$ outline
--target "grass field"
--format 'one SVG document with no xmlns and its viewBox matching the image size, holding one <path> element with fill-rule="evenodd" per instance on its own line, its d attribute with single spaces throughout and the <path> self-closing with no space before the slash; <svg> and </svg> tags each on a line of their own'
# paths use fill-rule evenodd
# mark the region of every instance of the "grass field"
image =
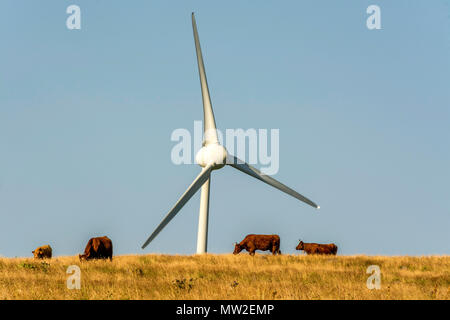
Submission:
<svg viewBox="0 0 450 320">
<path fill-rule="evenodd" d="M 262 254 L 251 257 L 246 254 L 234 255 L 209 255 L 202 256 L 137 255 L 131 256 L 116 256 L 113 261 L 92 261 L 80 263 L 77 257 L 59 257 L 44 261 L 37 261 L 30 258 L 0 258 L 0 299 L 446 299 L 450 299 L 450 256 L 416 257 L 388 257 L 346 256 L 329 257 L 294 255 L 271 256 Z M 68 265 L 78 265 L 81 269 L 81 290 L 67 290 L 66 281 L 69 276 L 66 272 Z M 379 265 L 381 270 L 381 289 L 369 290 L 366 285 L 367 277 L 366 270 L 369 265 Z"/>
</svg>

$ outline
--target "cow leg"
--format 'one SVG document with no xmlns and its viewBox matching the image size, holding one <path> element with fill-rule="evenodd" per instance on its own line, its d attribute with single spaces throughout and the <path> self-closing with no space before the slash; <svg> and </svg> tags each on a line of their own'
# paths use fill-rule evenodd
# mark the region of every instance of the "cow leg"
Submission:
<svg viewBox="0 0 450 320">
<path fill-rule="evenodd" d="M 251 256 L 254 256 L 255 255 L 256 247 L 254 244 L 251 243 L 247 245 L 247 250 Z"/>
<path fill-rule="evenodd" d="M 281 253 L 280 249 L 279 244 L 276 244 L 273 248 L 273 254 L 276 255 L 276 254 L 280 255 Z"/>
</svg>

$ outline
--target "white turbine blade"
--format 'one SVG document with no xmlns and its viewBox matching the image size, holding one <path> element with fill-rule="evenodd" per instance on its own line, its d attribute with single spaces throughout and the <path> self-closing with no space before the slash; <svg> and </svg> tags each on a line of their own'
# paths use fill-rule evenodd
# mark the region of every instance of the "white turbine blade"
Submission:
<svg viewBox="0 0 450 320">
<path fill-rule="evenodd" d="M 159 225 L 150 236 L 143 245 L 142 248 L 143 250 L 161 231 L 173 218 L 179 211 L 189 200 L 201 187 L 207 180 L 210 176 L 210 171 L 211 173 L 212 166 L 206 166 L 201 172 L 194 181 L 180 198 L 174 206 L 169 212 Z"/>
<path fill-rule="evenodd" d="M 230 156 L 231 161 L 227 161 L 227 164 L 232 166 L 237 169 L 247 174 L 268 184 L 306 203 L 318 209 L 321 208 L 316 204 L 307 198 L 303 196 L 297 192 L 271 177 L 267 175 L 262 174 L 259 170 L 253 167 L 234 156 Z"/>
<path fill-rule="evenodd" d="M 202 94 L 204 117 L 204 125 L 205 145 L 213 143 L 218 143 L 215 120 L 214 117 L 209 91 L 203 60 L 197 29 L 194 13 L 192 13 L 192 22 L 196 51 L 199 72 L 200 80 Z"/>
</svg>

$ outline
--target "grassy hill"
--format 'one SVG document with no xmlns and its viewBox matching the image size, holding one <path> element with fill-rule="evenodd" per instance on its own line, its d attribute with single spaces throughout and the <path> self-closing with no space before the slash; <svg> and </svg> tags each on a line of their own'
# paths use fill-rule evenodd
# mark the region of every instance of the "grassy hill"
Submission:
<svg viewBox="0 0 450 320">
<path fill-rule="evenodd" d="M 0 299 L 450 299 L 450 256 L 421 257 L 343 256 L 332 257 L 285 255 L 278 256 L 258 255 L 251 257 L 246 254 L 234 255 L 210 255 L 202 256 L 135 255 L 131 256 L 116 256 L 113 261 L 93 261 L 80 263 L 77 257 L 59 257 L 44 261 L 37 261 L 30 258 L 0 258 Z M 81 290 L 68 290 L 65 282 L 69 276 L 66 272 L 68 265 L 78 265 L 81 269 Z M 369 265 L 379 265 L 381 270 L 381 289 L 369 290 L 366 285 L 367 277 L 366 270 Z"/>
</svg>

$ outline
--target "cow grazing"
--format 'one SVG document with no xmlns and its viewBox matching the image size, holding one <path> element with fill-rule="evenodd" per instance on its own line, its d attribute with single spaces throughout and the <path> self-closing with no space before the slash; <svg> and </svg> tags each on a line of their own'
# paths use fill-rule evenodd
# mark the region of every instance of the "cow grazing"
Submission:
<svg viewBox="0 0 450 320">
<path fill-rule="evenodd" d="M 109 259 L 112 261 L 113 254 L 113 250 L 112 241 L 108 237 L 105 236 L 101 237 L 96 237 L 89 240 L 84 252 L 85 253 L 79 256 L 80 261 L 86 260 L 97 259 Z"/>
<path fill-rule="evenodd" d="M 248 251 L 250 255 L 254 255 L 256 250 L 266 251 L 269 250 L 274 254 L 272 255 L 281 254 L 280 247 L 280 237 L 277 235 L 260 235 L 250 234 L 245 237 L 240 243 L 235 243 L 235 248 L 233 254 L 238 254 L 244 249 Z"/>
<path fill-rule="evenodd" d="M 315 254 L 332 255 L 336 255 L 337 253 L 338 247 L 334 244 L 326 244 L 308 243 L 304 243 L 304 242 L 300 240 L 299 244 L 297 245 L 296 250 L 301 250 L 305 251 L 308 255 Z"/>
<path fill-rule="evenodd" d="M 46 245 L 39 247 L 33 251 L 32 252 L 34 256 L 35 259 L 42 259 L 46 258 L 50 259 L 52 256 L 52 249 L 50 245 Z"/>
</svg>

